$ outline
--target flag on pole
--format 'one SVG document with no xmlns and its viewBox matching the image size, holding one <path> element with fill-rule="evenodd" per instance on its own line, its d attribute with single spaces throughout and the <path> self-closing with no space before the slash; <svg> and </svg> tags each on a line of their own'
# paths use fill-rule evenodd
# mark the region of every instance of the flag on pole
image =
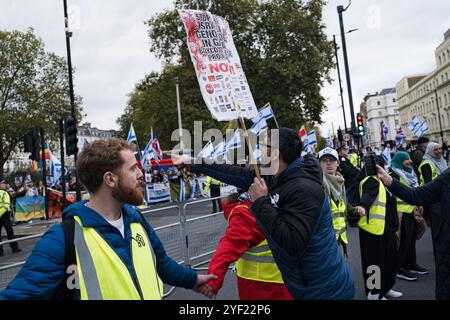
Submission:
<svg viewBox="0 0 450 320">
<path fill-rule="evenodd" d="M 409 131 L 415 135 L 417 135 L 418 130 L 420 126 L 420 122 L 416 115 L 414 115 L 410 122 L 408 126 Z"/>
<path fill-rule="evenodd" d="M 401 127 L 400 127 L 398 131 L 397 129 L 396 137 L 396 141 L 397 147 L 401 146 L 403 144 L 405 137 L 405 135 Z"/>
<path fill-rule="evenodd" d="M 386 163 L 386 168 L 390 167 L 391 161 L 390 149 L 387 145 L 383 151 L 382 156 Z"/>
<path fill-rule="evenodd" d="M 85 137 L 84 140 L 82 149 L 84 149 L 82 150 L 86 149 L 89 144 L 89 143 L 86 139 Z"/>
<path fill-rule="evenodd" d="M 328 135 L 327 139 L 326 137 L 327 146 L 333 148 L 334 148 L 334 143 L 332 138 L 331 135 Z"/>
<path fill-rule="evenodd" d="M 265 106 L 258 111 L 259 117 L 263 118 L 266 120 L 267 120 L 274 117 L 273 111 L 270 103 L 267 103 Z"/>
<path fill-rule="evenodd" d="M 52 186 L 57 185 L 63 174 L 62 164 L 61 163 L 57 158 L 57 157 L 50 152 L 50 175 L 53 177 L 53 181 Z M 64 177 L 68 172 L 66 166 L 64 169 Z"/>
<path fill-rule="evenodd" d="M 223 156 L 226 152 L 226 145 L 224 141 L 222 141 L 217 145 L 215 146 L 213 155 L 211 156 L 215 159 L 216 159 L 221 156 Z"/>
<path fill-rule="evenodd" d="M 261 117 L 257 118 L 259 119 L 252 125 L 252 127 L 248 130 L 253 132 L 257 135 L 255 136 L 260 136 L 268 127 L 267 123 L 265 118 Z"/>
<path fill-rule="evenodd" d="M 254 147 L 253 155 L 255 160 L 257 161 L 261 161 L 262 159 L 262 154 L 260 149 L 259 144 L 255 144 L 257 145 Z"/>
<path fill-rule="evenodd" d="M 417 130 L 417 131 L 416 135 L 420 137 L 422 137 L 425 133 L 429 131 L 429 129 L 426 121 L 425 120 L 421 122 Z"/>
<path fill-rule="evenodd" d="M 303 125 L 299 131 L 299 137 L 300 137 L 302 142 L 304 142 L 305 139 L 307 139 L 307 134 L 306 130 L 304 126 Z"/>
<path fill-rule="evenodd" d="M 235 130 L 233 135 L 229 142 L 226 145 L 226 151 L 236 149 L 240 147 L 241 147 L 241 141 L 240 130 Z"/>
<path fill-rule="evenodd" d="M 214 151 L 214 146 L 211 141 L 208 141 L 208 142 L 199 153 L 197 157 L 205 158 L 209 158 L 213 155 Z"/>
<path fill-rule="evenodd" d="M 307 136 L 309 145 L 313 146 L 319 144 L 317 143 L 317 139 L 316 135 L 315 130 L 310 130 L 312 131 L 309 131 Z"/>
<path fill-rule="evenodd" d="M 134 141 L 137 143 L 137 139 L 132 123 L 131 123 L 127 139 L 127 142 L 130 143 Z"/>
</svg>

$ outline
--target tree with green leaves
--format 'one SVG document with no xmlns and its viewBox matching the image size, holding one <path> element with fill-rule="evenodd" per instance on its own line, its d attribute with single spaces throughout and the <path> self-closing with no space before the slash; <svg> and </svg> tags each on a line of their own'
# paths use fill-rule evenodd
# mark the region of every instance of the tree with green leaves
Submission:
<svg viewBox="0 0 450 320">
<path fill-rule="evenodd" d="M 171 131 L 178 127 L 177 118 L 174 77 L 179 77 L 183 124 L 183 128 L 192 131 L 194 120 L 202 120 L 204 128 L 211 127 L 221 128 L 224 124 L 219 124 L 211 118 L 202 98 L 186 43 L 186 34 L 180 18 L 177 9 L 192 9 L 207 10 L 226 19 L 233 33 L 233 38 L 252 92 L 256 105 L 260 107 L 270 101 L 280 126 L 299 128 L 303 123 L 322 124 L 321 115 L 326 108 L 320 90 L 325 81 L 330 81 L 329 72 L 333 65 L 333 43 L 327 39 L 322 21 L 323 0 L 276 0 L 261 1 L 253 0 L 217 1 L 199 0 L 175 0 L 175 10 L 167 10 L 152 17 L 147 21 L 151 43 L 150 51 L 164 61 L 165 65 L 161 73 L 153 73 L 140 82 L 130 97 L 125 113 L 118 121 L 125 136 L 130 122 L 134 123 L 138 135 L 148 134 L 148 128 L 152 125 L 164 147 L 169 147 Z"/>
<path fill-rule="evenodd" d="M 42 40 L 34 34 L 33 29 L 29 29 L 27 32 L 13 31 L 0 31 L 0 169 L 4 166 L 5 162 L 11 157 L 12 153 L 18 151 L 24 136 L 31 127 L 44 127 L 47 141 L 57 140 L 59 129 L 58 121 L 61 117 L 70 113 L 68 74 L 65 59 L 53 53 L 46 52 Z M 81 112 L 81 98 L 76 96 L 77 112 Z M 0 170 L 0 176 L 3 176 L 3 170 Z"/>
</svg>

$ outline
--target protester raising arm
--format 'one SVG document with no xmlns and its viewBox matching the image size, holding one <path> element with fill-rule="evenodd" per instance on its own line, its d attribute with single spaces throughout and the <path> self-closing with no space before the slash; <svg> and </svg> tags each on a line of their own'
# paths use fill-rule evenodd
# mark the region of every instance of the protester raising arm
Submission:
<svg viewBox="0 0 450 320">
<path fill-rule="evenodd" d="M 377 172 L 380 179 L 388 188 L 394 195 L 400 198 L 406 202 L 415 205 L 430 205 L 439 202 L 441 194 L 441 189 L 444 185 L 445 179 L 448 179 L 447 175 L 450 175 L 450 171 L 448 170 L 444 173 L 434 180 L 420 187 L 416 188 L 411 188 L 404 185 L 397 180 L 392 178 L 384 169 L 377 165 Z"/>
</svg>

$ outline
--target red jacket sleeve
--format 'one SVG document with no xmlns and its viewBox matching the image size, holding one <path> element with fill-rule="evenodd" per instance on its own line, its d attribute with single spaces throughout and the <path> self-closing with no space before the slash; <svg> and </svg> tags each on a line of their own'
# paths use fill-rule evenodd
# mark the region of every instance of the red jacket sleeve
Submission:
<svg viewBox="0 0 450 320">
<path fill-rule="evenodd" d="M 240 207 L 234 209 L 229 219 L 229 224 L 225 234 L 221 239 L 212 259 L 209 266 L 208 274 L 213 274 L 217 276 L 217 280 L 210 280 L 208 283 L 216 294 L 222 286 L 226 272 L 230 264 L 238 260 L 243 253 L 249 248 L 261 242 L 264 238 L 250 212 L 247 208 Z"/>
</svg>

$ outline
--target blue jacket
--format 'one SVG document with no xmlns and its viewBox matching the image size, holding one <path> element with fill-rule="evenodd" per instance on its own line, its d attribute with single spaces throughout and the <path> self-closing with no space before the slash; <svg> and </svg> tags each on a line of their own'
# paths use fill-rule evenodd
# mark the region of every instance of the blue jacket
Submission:
<svg viewBox="0 0 450 320">
<path fill-rule="evenodd" d="M 317 160 L 310 156 L 293 161 L 279 176 L 264 176 L 268 188 L 269 196 L 261 197 L 252 204 L 252 211 L 261 230 L 267 239 L 286 286 L 293 297 L 300 300 L 311 299 L 317 300 L 352 299 L 355 293 L 354 283 L 349 268 L 339 251 L 332 222 L 329 200 L 322 189 L 322 175 Z M 244 189 L 248 189 L 256 175 L 252 170 L 235 166 L 223 165 L 203 165 L 195 166 L 195 171 L 204 173 L 228 184 L 232 184 Z"/>
<path fill-rule="evenodd" d="M 51 228 L 37 243 L 22 269 L 4 291 L 0 292 L 0 300 L 50 299 L 64 283 L 65 273 L 65 245 L 63 229 L 59 224 Z M 94 227 L 124 261 L 134 280 L 136 280 L 136 276 L 132 266 L 130 251 L 131 232 L 130 227 L 130 222 L 140 222 L 141 218 L 135 208 L 125 204 L 122 209 L 124 222 L 125 239 L 119 231 L 93 210 L 85 206 L 86 200 L 72 205 L 65 210 L 63 214 L 64 219 L 78 215 L 84 227 Z M 183 287 L 189 289 L 193 288 L 197 279 L 197 274 L 192 270 L 182 266 L 167 256 L 162 244 L 151 226 L 145 221 L 150 232 L 149 236 L 157 261 L 157 272 L 163 282 L 175 286 Z M 79 299 L 79 289 L 73 297 Z"/>
</svg>

